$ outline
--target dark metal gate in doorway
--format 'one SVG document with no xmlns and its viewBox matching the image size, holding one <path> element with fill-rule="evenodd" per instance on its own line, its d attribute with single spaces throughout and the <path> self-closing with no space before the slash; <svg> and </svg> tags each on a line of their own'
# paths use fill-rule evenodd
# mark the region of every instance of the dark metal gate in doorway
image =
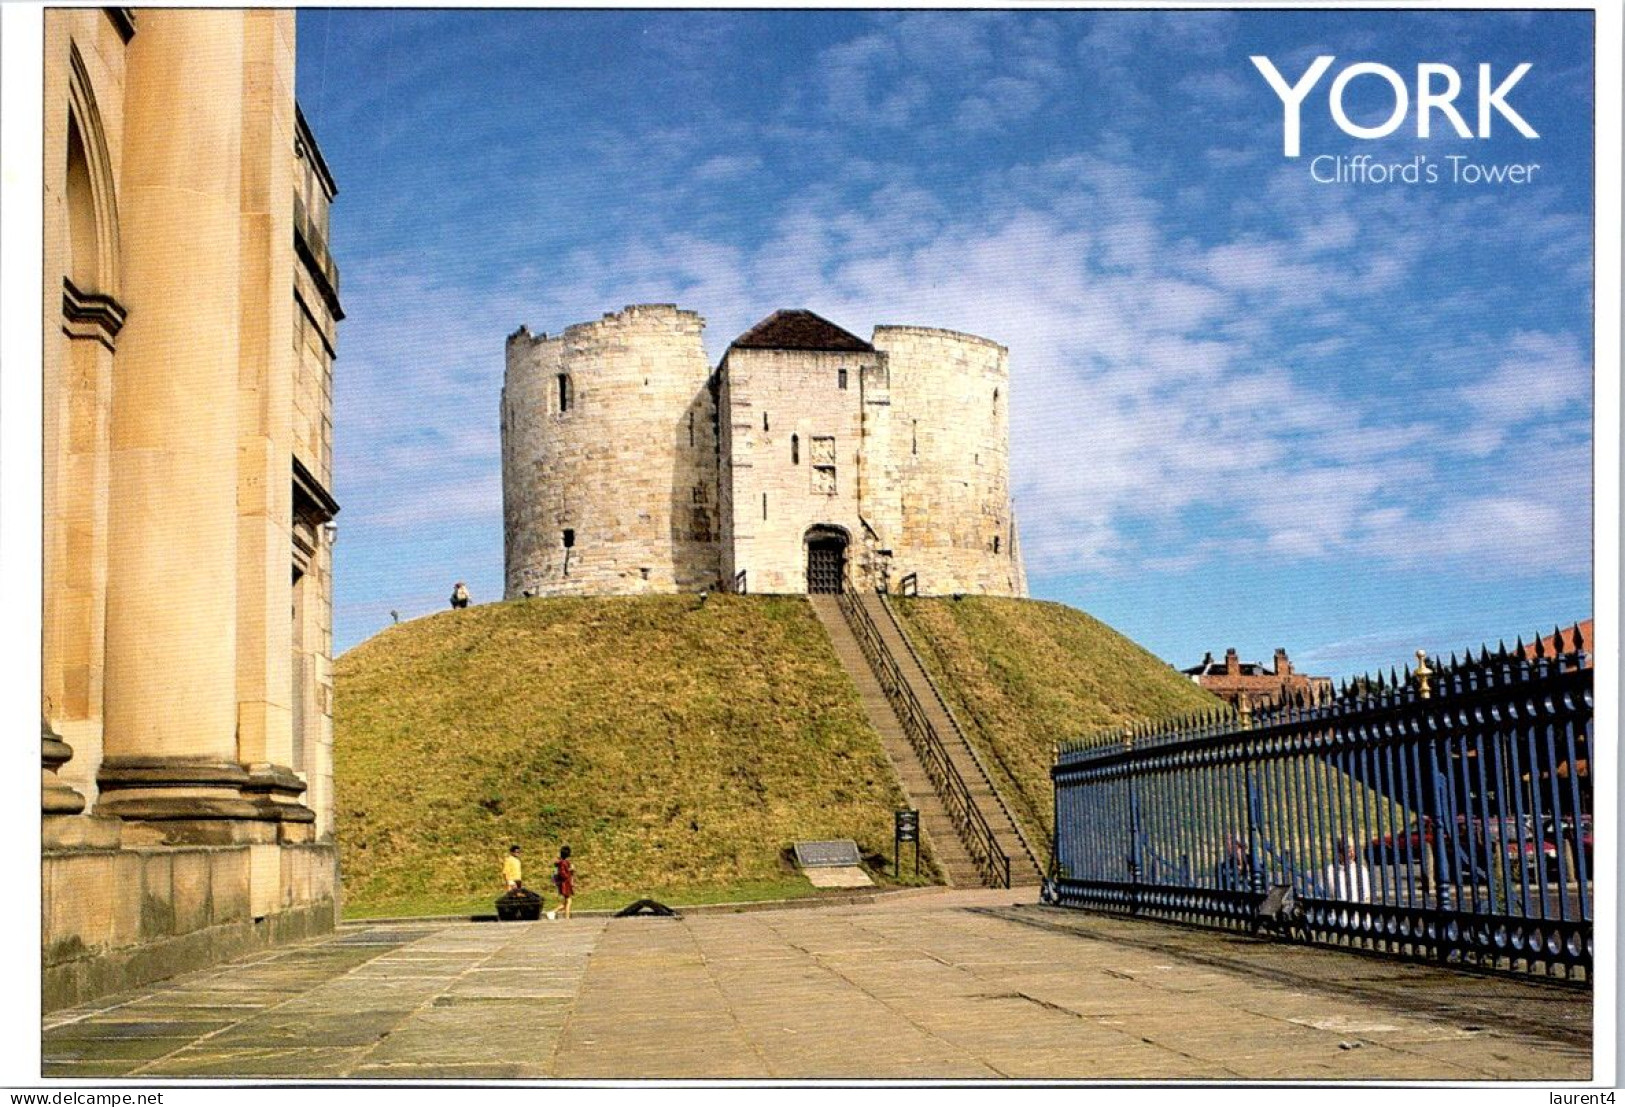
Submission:
<svg viewBox="0 0 1625 1107">
<path fill-rule="evenodd" d="M 837 535 L 815 534 L 808 537 L 807 556 L 808 592 L 815 594 L 838 594 L 842 592 L 842 586 L 846 543 L 844 538 Z"/>
</svg>

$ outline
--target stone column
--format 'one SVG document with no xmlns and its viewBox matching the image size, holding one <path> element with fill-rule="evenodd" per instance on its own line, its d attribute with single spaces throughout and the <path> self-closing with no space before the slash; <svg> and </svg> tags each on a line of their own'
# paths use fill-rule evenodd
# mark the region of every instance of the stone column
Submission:
<svg viewBox="0 0 1625 1107">
<path fill-rule="evenodd" d="M 290 589 L 292 500 L 293 386 L 298 370 L 292 344 L 293 310 L 289 276 L 294 272 L 293 220 L 295 125 L 292 89 L 294 78 L 294 12 L 266 9 L 246 12 L 241 115 L 240 261 L 239 282 L 241 305 L 237 391 L 237 649 L 238 757 L 251 776 L 249 790 L 267 816 L 308 823 L 313 815 L 296 800 L 306 787 L 298 777 L 292 728 L 292 697 L 298 695 L 291 653 L 293 639 Z"/>
<path fill-rule="evenodd" d="M 248 777 L 237 756 L 236 636 L 237 444 L 236 420 L 240 317 L 240 128 L 245 20 L 242 12 L 149 10 L 128 52 L 125 158 L 121 199 L 124 290 L 129 316 L 121 338 L 112 415 L 104 743 L 99 811 L 127 819 L 126 841 L 234 841 L 243 835 L 231 822 L 256 815 L 241 790 Z"/>
</svg>

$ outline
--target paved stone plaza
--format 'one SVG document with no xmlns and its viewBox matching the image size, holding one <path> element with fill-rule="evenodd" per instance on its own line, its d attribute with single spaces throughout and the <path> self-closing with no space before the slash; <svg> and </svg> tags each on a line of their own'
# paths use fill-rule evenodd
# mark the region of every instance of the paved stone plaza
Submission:
<svg viewBox="0 0 1625 1107">
<path fill-rule="evenodd" d="M 344 926 L 338 933 L 48 1016 L 44 1027 L 44 1076 L 232 1077 L 386 1079 L 793 1078 L 1586 1080 L 1590 1071 L 1590 993 L 1157 924 L 1013 904 L 1010 891 L 936 891 L 878 897 L 871 903 L 742 912 L 695 912 L 680 918 L 586 918 L 529 924 L 390 922 Z"/>
</svg>

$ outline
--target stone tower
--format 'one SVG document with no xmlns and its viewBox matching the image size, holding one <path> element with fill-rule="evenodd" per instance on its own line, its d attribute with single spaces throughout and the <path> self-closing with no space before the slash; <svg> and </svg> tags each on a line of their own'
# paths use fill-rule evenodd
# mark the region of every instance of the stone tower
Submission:
<svg viewBox="0 0 1625 1107">
<path fill-rule="evenodd" d="M 922 591 L 1024 596 L 1027 590 L 1009 487 L 1009 378 L 1007 349 L 984 338 L 947 330 L 907 326 L 882 326 L 875 329 L 874 345 L 884 356 L 890 373 L 893 420 L 889 456 L 900 501 L 896 544 L 904 554 L 908 572 L 918 572 Z"/>
<path fill-rule="evenodd" d="M 635 305 L 552 336 L 531 334 L 523 327 L 508 338 L 501 408 L 505 541 L 505 593 L 509 599 L 527 595 L 590 595 L 693 591 L 714 586 L 718 576 L 715 407 L 710 370 L 701 342 L 702 318 L 672 305 Z"/>
<path fill-rule="evenodd" d="M 705 365 L 699 316 L 668 305 L 630 307 L 552 339 L 520 329 L 508 342 L 502 414 L 507 595 L 618 594 L 713 589 L 778 593 L 834 590 L 848 576 L 861 587 L 913 586 L 925 594 L 1026 595 L 1026 584 L 1008 489 L 1008 357 L 1004 347 L 977 336 L 919 327 L 878 327 L 869 342 L 806 310 L 777 311 L 733 341 L 714 373 Z"/>
</svg>

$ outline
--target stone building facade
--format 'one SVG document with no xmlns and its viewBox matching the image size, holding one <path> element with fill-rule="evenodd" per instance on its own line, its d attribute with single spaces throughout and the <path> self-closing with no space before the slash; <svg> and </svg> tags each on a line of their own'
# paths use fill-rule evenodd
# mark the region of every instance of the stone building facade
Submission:
<svg viewBox="0 0 1625 1107">
<path fill-rule="evenodd" d="M 930 328 L 882 326 L 866 341 L 807 311 L 777 311 L 735 340 L 713 371 L 702 347 L 703 320 L 693 312 L 659 304 L 631 306 L 551 337 L 521 328 L 508 338 L 501 408 L 506 595 L 610 595 L 717 589 L 787 594 L 831 590 L 847 575 L 862 587 L 910 588 L 926 594 L 1026 595 L 1026 582 L 1008 490 L 1008 352 L 985 338 Z"/>
<path fill-rule="evenodd" d="M 333 825 L 331 628 L 332 462 L 331 376 L 340 306 L 326 220 L 336 186 L 294 101 L 294 12 L 70 8 L 44 12 L 42 827 L 43 1000 L 49 1009 L 335 925 L 338 903 Z"/>
</svg>

